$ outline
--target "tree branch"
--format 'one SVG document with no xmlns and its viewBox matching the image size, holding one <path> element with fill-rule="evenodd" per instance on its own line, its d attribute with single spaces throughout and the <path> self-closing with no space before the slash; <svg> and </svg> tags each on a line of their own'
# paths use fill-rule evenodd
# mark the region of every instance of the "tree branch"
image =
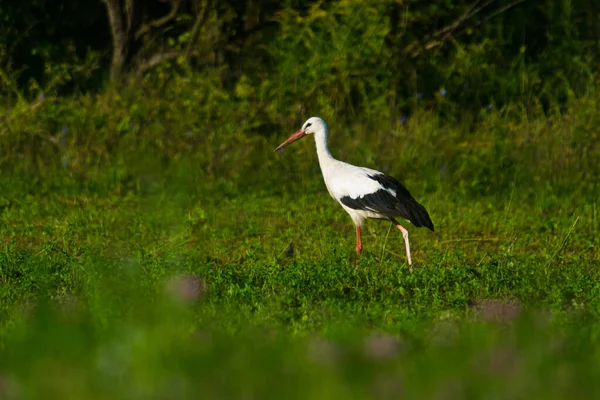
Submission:
<svg viewBox="0 0 600 400">
<path fill-rule="evenodd" d="M 119 80 L 122 74 L 126 60 L 129 42 L 123 23 L 120 0 L 102 0 L 106 6 L 113 40 L 113 48 L 110 73 L 112 82 Z"/>
<path fill-rule="evenodd" d="M 146 72 L 162 63 L 163 62 L 173 60 L 185 55 L 185 53 L 180 51 L 169 51 L 171 52 L 157 53 L 153 55 L 147 59 L 142 63 L 140 63 L 136 71 L 138 75 L 142 75 Z"/>
<path fill-rule="evenodd" d="M 496 0 L 489 0 L 484 4 L 473 11 L 473 10 L 479 2 L 478 0 L 470 6 L 466 13 L 465 13 L 451 24 L 435 32 L 430 36 L 437 37 L 443 35 L 441 34 L 446 34 L 450 33 L 456 29 L 460 24 L 469 19 L 474 15 L 484 8 Z"/>
<path fill-rule="evenodd" d="M 484 4 L 477 8 L 475 8 L 479 2 L 478 0 L 470 6 L 466 13 L 465 13 L 451 24 L 435 32 L 430 36 L 435 37 L 444 36 L 439 40 L 434 40 L 424 45 L 423 47 L 426 51 L 436 47 L 441 47 L 447 40 L 454 31 L 463 23 L 471 18 L 480 11 L 484 8 L 488 6 L 496 0 L 487 0 Z"/>
<path fill-rule="evenodd" d="M 427 51 L 432 49 L 441 47 L 451 37 L 452 33 L 460 27 L 464 22 L 469 20 L 475 15 L 485 8 L 492 4 L 496 0 L 488 0 L 478 7 L 476 7 L 481 0 L 476 0 L 465 13 L 450 24 L 439 30 L 427 36 L 421 41 L 416 41 L 410 44 L 406 47 L 405 51 L 410 54 L 413 58 L 418 56 L 423 50 Z M 520 3 L 524 2 L 526 0 L 516 0 L 511 3 L 497 10 L 491 14 L 485 17 L 480 21 L 475 22 L 473 26 L 478 26 L 482 23 L 502 13 Z M 419 45 L 424 42 L 426 44 Z"/>
<path fill-rule="evenodd" d="M 197 42 L 202 24 L 204 23 L 206 13 L 208 6 L 206 0 L 203 0 L 201 8 L 199 12 L 198 12 L 191 32 L 189 41 L 185 53 L 185 57 L 189 59 L 191 51 Z"/>
<path fill-rule="evenodd" d="M 477 26 L 486 21 L 497 16 L 498 15 L 519 4 L 527 0 L 516 0 L 511 3 L 501 8 L 495 12 L 487 16 L 482 20 L 477 22 L 474 26 Z"/>
<path fill-rule="evenodd" d="M 130 36 L 134 28 L 133 24 L 134 24 L 135 7 L 134 6 L 135 0 L 125 0 L 125 11 L 127 26 L 128 37 L 132 37 Z"/>
<path fill-rule="evenodd" d="M 149 32 L 153 29 L 162 27 L 168 23 L 176 17 L 181 4 L 181 0 L 170 0 L 171 8 L 168 14 L 161 18 L 151 21 L 140 28 L 135 34 L 135 38 L 136 40 L 140 38 Z"/>
</svg>

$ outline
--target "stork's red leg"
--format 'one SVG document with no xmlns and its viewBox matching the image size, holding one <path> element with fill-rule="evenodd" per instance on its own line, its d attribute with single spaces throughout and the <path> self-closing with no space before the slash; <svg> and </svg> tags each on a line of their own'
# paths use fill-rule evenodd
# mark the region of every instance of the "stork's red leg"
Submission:
<svg viewBox="0 0 600 400">
<path fill-rule="evenodd" d="M 360 228 L 357 224 L 356 229 L 356 235 L 357 241 L 356 248 L 357 256 L 359 256 L 361 254 L 362 250 L 362 246 L 361 237 Z"/>
<path fill-rule="evenodd" d="M 362 246 L 360 230 L 360 226 L 356 225 L 356 236 L 357 240 L 356 247 L 356 251 L 357 255 L 356 260 L 356 264 L 358 267 L 358 259 L 362 251 Z"/>
<path fill-rule="evenodd" d="M 409 242 L 408 231 L 393 218 L 391 218 L 391 220 L 395 225 L 402 233 L 405 243 L 406 251 L 409 267 L 410 272 L 412 273 L 413 271 L 412 266 L 412 262 L 410 252 L 410 246 Z"/>
</svg>

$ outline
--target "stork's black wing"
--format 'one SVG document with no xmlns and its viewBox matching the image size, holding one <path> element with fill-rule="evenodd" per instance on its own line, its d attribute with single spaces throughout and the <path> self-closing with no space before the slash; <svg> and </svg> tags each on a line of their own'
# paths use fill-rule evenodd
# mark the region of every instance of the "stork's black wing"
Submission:
<svg viewBox="0 0 600 400">
<path fill-rule="evenodd" d="M 375 174 L 373 175 L 366 175 L 371 179 L 375 180 L 381 185 L 381 189 L 369 194 L 364 195 L 354 199 L 349 196 L 345 196 L 340 199 L 341 203 L 350 208 L 360 210 L 372 211 L 380 213 L 388 217 L 401 217 L 408 220 L 417 227 L 425 226 L 433 231 L 434 227 L 432 222 L 426 209 L 414 199 L 410 193 L 399 181 L 392 177 L 384 174 Z"/>
</svg>

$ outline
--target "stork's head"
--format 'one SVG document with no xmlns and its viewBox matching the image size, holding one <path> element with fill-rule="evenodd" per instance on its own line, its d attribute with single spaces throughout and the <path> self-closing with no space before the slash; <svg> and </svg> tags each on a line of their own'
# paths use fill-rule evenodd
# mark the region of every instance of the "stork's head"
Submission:
<svg viewBox="0 0 600 400">
<path fill-rule="evenodd" d="M 318 132 L 326 131 L 326 124 L 324 120 L 318 117 L 311 117 L 303 124 L 302 128 L 292 135 L 275 149 L 275 152 L 285 147 L 293 142 L 298 140 L 305 136 Z"/>
</svg>

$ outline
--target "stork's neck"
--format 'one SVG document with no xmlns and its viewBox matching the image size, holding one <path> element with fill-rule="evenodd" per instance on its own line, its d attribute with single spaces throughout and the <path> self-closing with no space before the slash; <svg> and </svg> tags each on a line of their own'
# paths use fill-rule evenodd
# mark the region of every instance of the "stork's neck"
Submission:
<svg viewBox="0 0 600 400">
<path fill-rule="evenodd" d="M 328 167 L 336 161 L 331 154 L 328 148 L 328 135 L 327 128 L 323 127 L 322 129 L 318 130 L 314 133 L 316 148 L 320 166 L 323 174 Z"/>
</svg>

